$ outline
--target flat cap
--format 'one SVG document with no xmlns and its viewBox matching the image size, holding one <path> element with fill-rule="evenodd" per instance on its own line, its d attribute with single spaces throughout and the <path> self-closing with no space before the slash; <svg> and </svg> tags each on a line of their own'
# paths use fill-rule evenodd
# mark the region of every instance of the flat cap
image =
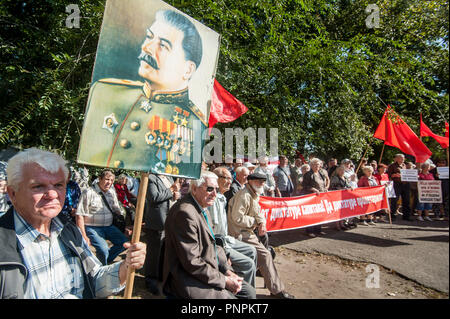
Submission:
<svg viewBox="0 0 450 319">
<path fill-rule="evenodd" d="M 258 172 L 259 173 L 254 173 L 250 174 L 247 178 L 247 180 L 265 180 L 267 179 L 266 175 Z"/>
</svg>

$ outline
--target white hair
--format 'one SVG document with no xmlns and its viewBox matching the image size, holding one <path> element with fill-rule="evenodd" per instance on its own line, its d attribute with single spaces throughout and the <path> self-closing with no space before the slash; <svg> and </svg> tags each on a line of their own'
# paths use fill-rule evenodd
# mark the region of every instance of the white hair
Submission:
<svg viewBox="0 0 450 319">
<path fill-rule="evenodd" d="M 268 156 L 260 156 L 262 157 L 258 157 L 260 158 L 258 159 L 259 163 L 263 163 L 267 164 L 269 160 Z"/>
<path fill-rule="evenodd" d="M 299 168 L 304 169 L 308 168 L 309 170 L 310 166 L 309 164 L 304 164 Z"/>
<path fill-rule="evenodd" d="M 372 174 L 374 171 L 374 170 L 372 166 L 366 166 L 362 167 L 362 169 L 363 173 L 365 171 L 370 171 Z"/>
<path fill-rule="evenodd" d="M 36 164 L 43 168 L 46 171 L 52 173 L 56 173 L 61 169 L 66 177 L 67 177 L 69 173 L 67 166 L 67 161 L 65 160 L 59 155 L 55 153 L 34 148 L 30 148 L 20 152 L 8 160 L 7 174 L 8 180 L 8 185 L 17 191 L 17 189 L 23 178 L 22 174 L 24 166 L 28 164 Z"/>
<path fill-rule="evenodd" d="M 240 174 L 242 170 L 243 172 L 244 170 L 247 171 L 247 175 L 249 172 L 248 168 L 244 166 L 241 166 L 235 169 L 236 174 Z"/>
<path fill-rule="evenodd" d="M 310 161 L 310 166 L 317 163 L 317 164 L 322 165 L 322 161 L 320 159 L 316 158 L 312 158 Z"/>
<path fill-rule="evenodd" d="M 191 191 L 193 186 L 197 188 L 203 185 L 206 181 L 206 179 L 211 179 L 218 180 L 218 176 L 214 173 L 210 171 L 206 171 L 202 170 L 199 179 L 191 181 L 189 187 L 189 192 Z"/>
</svg>

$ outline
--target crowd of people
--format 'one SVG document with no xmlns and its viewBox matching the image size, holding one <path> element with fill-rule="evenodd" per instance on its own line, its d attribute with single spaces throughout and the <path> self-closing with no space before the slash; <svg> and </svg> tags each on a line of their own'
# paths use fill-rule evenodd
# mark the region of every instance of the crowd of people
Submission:
<svg viewBox="0 0 450 319">
<path fill-rule="evenodd" d="M 292 299 L 279 276 L 274 261 L 275 253 L 269 242 L 265 219 L 260 212 L 259 196 L 292 197 L 360 187 L 368 187 L 392 183 L 395 194 L 390 200 L 390 218 L 395 221 L 399 216 L 408 221 L 448 220 L 448 179 L 442 179 L 443 204 L 419 203 L 417 193 L 417 183 L 401 181 L 400 168 L 417 168 L 419 180 L 439 179 L 437 167 L 447 165 L 445 160 L 423 163 L 405 162 L 405 156 L 399 153 L 389 165 L 363 159 L 356 169 L 351 159 L 329 159 L 326 163 L 315 157 L 295 159 L 291 166 L 287 157 L 280 154 L 278 165 L 270 165 L 267 155 L 252 163 L 238 158 L 229 163 L 203 164 L 200 179 L 191 180 L 150 173 L 146 190 L 143 224 L 145 243 L 128 244 L 133 228 L 139 179 L 118 171 L 104 168 L 98 176 L 92 176 L 90 182 L 87 168 L 67 170 L 65 160 L 56 154 L 35 149 L 29 149 L 18 154 L 9 161 L 5 174 L 0 176 L 0 205 L 0 242 L 11 244 L 0 253 L 1 281 L 0 299 L 13 295 L 24 298 L 78 298 L 101 297 L 117 293 L 124 287 L 126 268 L 144 269 L 146 288 L 154 295 L 164 295 L 168 298 L 233 298 L 256 299 L 255 280 L 258 273 L 263 278 L 265 286 L 275 298 Z M 372 214 L 346 219 L 333 223 L 332 227 L 344 231 L 361 225 L 374 226 L 380 222 L 388 222 L 387 211 L 383 210 Z M 321 224 L 305 228 L 307 236 L 314 237 L 325 234 Z M 37 265 L 41 253 L 49 264 L 59 257 L 52 272 L 47 264 Z M 64 275 L 68 268 L 74 269 L 69 277 Z M 116 261 L 125 250 L 124 261 Z"/>
</svg>

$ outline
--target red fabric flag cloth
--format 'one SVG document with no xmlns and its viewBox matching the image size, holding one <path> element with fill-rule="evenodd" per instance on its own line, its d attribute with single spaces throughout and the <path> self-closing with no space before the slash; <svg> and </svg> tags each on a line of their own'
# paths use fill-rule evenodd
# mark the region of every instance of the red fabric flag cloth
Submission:
<svg viewBox="0 0 450 319">
<path fill-rule="evenodd" d="M 446 131 L 445 134 L 446 137 L 449 138 L 449 123 L 447 122 L 445 122 Z"/>
<path fill-rule="evenodd" d="M 395 147 L 400 149 L 403 153 L 411 155 L 415 157 L 417 162 L 424 163 L 427 159 L 431 157 L 432 153 L 403 120 L 398 115 L 392 108 L 388 105 L 382 118 L 375 132 L 373 137 L 385 141 L 386 145 Z"/>
<path fill-rule="evenodd" d="M 217 122 L 224 123 L 232 122 L 248 111 L 247 107 L 230 93 L 220 85 L 218 81 L 215 78 L 214 83 L 209 120 L 209 126 L 210 130 Z"/>
<path fill-rule="evenodd" d="M 448 134 L 445 138 L 445 136 L 440 136 L 436 134 L 434 134 L 428 126 L 423 122 L 422 117 L 422 113 L 420 116 L 420 136 L 424 137 L 428 136 L 434 138 L 441 146 L 444 149 L 449 147 L 449 139 Z M 446 123 L 446 130 L 448 133 L 448 123 Z"/>
</svg>

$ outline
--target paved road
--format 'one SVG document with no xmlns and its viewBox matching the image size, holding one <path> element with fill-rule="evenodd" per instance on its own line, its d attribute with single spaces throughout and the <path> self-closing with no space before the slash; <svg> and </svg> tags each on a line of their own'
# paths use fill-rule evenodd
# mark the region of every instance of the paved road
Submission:
<svg viewBox="0 0 450 319">
<path fill-rule="evenodd" d="M 374 263 L 393 270 L 398 273 L 425 286 L 445 293 L 449 293 L 449 221 L 417 222 L 409 222 L 400 220 L 390 224 L 379 223 L 375 226 L 359 226 L 354 229 L 340 232 L 328 226 L 322 228 L 328 234 L 315 238 L 311 238 L 305 235 L 305 231 L 301 229 L 270 233 L 270 243 L 274 246 L 283 246 L 297 251 L 310 253 L 315 252 L 333 255 L 352 260 Z"/>
</svg>

